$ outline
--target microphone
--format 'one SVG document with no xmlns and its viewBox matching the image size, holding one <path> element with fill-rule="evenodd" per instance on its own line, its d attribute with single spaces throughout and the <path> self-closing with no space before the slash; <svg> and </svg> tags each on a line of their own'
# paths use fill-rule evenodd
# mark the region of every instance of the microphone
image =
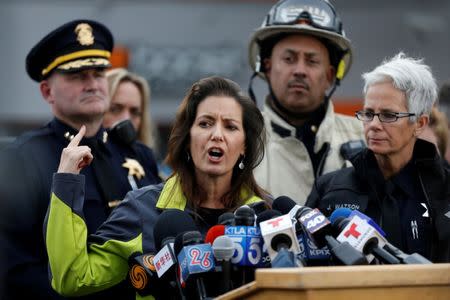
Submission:
<svg viewBox="0 0 450 300">
<path fill-rule="evenodd" d="M 219 286 L 218 293 L 223 294 L 233 289 L 233 285 L 231 279 L 231 263 L 230 261 L 234 253 L 235 249 L 234 244 L 230 237 L 223 235 L 216 237 L 212 245 L 212 247 L 214 256 L 219 264 L 218 272 L 221 272 L 221 278 L 219 281 Z"/>
<path fill-rule="evenodd" d="M 175 243 L 174 248 L 178 259 L 180 270 L 180 282 L 182 287 L 184 287 L 185 294 L 188 299 L 207 299 L 206 290 L 201 274 L 207 272 L 213 271 L 215 267 L 213 253 L 210 243 L 203 243 L 201 232 L 195 231 L 189 231 L 179 234 L 175 239 Z"/>
<path fill-rule="evenodd" d="M 252 208 L 257 216 L 261 213 L 269 209 L 270 209 L 265 201 L 258 201 L 260 202 L 256 202 L 249 205 L 250 208 Z"/>
<path fill-rule="evenodd" d="M 281 214 L 287 214 L 295 207 L 303 207 L 299 205 L 294 201 L 294 200 L 286 196 L 280 196 L 273 200 L 272 207 L 272 209 L 281 212 Z"/>
<path fill-rule="evenodd" d="M 128 277 L 129 281 L 138 294 L 144 297 L 148 295 L 155 295 L 155 291 L 157 291 L 157 285 L 155 281 L 157 277 L 155 267 L 153 261 L 154 255 L 151 253 L 143 254 L 136 252 L 131 255 L 128 261 L 129 263 L 129 270 Z"/>
<path fill-rule="evenodd" d="M 356 249 L 365 254 L 370 263 L 375 257 L 381 261 L 388 264 L 400 264 L 400 261 L 394 256 L 382 248 L 386 243 L 386 241 L 382 235 L 365 220 L 361 218 L 356 214 L 350 219 L 341 219 L 341 217 L 337 218 L 333 224 L 340 233 L 337 238 L 338 241 L 343 242 L 347 242 Z"/>
<path fill-rule="evenodd" d="M 176 236 L 183 232 L 197 230 L 197 228 L 194 221 L 190 215 L 184 211 L 173 209 L 168 209 L 161 213 L 156 221 L 153 232 L 156 250 L 159 250 L 154 259 L 155 269 L 162 285 L 166 283 L 171 287 L 166 289 L 167 290 L 173 291 L 175 287 L 178 289 L 179 294 L 183 299 L 183 292 L 180 285 L 179 276 L 177 268 L 177 258 L 174 251 L 174 241 Z M 167 293 L 163 296 L 168 297 Z"/>
<path fill-rule="evenodd" d="M 231 262 L 234 266 L 234 270 L 239 271 L 234 273 L 234 277 L 233 280 L 238 284 L 244 284 L 253 280 L 254 278 L 254 268 L 257 267 L 263 266 L 262 257 L 262 252 L 263 242 L 259 227 L 254 226 L 256 217 L 255 218 L 254 210 L 245 205 L 238 208 L 235 212 L 235 219 L 234 226 L 225 226 L 225 235 L 231 238 L 235 246 L 235 250 Z"/>
<path fill-rule="evenodd" d="M 431 264 L 432 262 L 418 253 L 408 254 L 405 253 L 387 241 L 386 240 L 383 249 L 385 250 L 395 257 L 403 264 Z M 368 222 L 371 226 L 375 228 L 384 238 L 386 235 L 382 229 L 369 217 L 363 213 L 356 210 L 352 210 L 348 215 L 342 214 L 343 217 L 350 219 L 352 216 L 357 215 Z M 344 208 L 339 208 L 333 212 L 332 216 L 330 216 L 330 222 L 334 213 L 340 210 L 344 210 Z M 345 208 L 346 211 L 350 209 Z"/>
<path fill-rule="evenodd" d="M 186 231 L 193 231 L 197 230 L 197 228 L 194 221 L 190 215 L 184 211 L 176 209 L 167 209 L 162 212 L 159 216 L 155 224 L 153 232 L 154 235 L 155 247 L 159 251 L 162 247 L 162 242 L 165 238 L 170 237 L 175 238 L 179 234 Z"/>
<path fill-rule="evenodd" d="M 225 225 L 215 225 L 211 227 L 206 234 L 205 239 L 205 243 L 208 243 L 212 245 L 214 241 L 217 237 L 222 236 L 225 234 Z"/>
<path fill-rule="evenodd" d="M 264 242 L 267 246 L 268 252 L 272 262 L 273 267 L 273 261 L 281 249 L 285 249 L 294 253 L 294 254 L 298 254 L 300 251 L 299 244 L 293 222 L 289 214 L 286 214 L 281 216 L 259 223 L 261 232 Z"/>
<path fill-rule="evenodd" d="M 393 255 L 400 260 L 402 264 L 432 264 L 432 262 L 418 253 L 408 254 L 405 253 L 388 242 L 387 241 L 383 248 L 391 254 Z"/>
<path fill-rule="evenodd" d="M 294 221 L 295 219 L 295 226 L 297 237 L 299 244 L 300 253 L 298 255 L 300 258 L 307 262 L 308 265 L 320 265 L 329 264 L 330 256 L 330 251 L 327 246 L 319 248 L 309 236 L 304 231 L 301 224 L 298 220 L 301 214 L 310 210 L 311 208 L 303 206 L 298 205 L 295 201 L 290 198 L 286 196 L 280 196 L 274 200 L 272 207 L 280 211 L 285 214 L 289 214 Z"/>
<path fill-rule="evenodd" d="M 235 225 L 238 226 L 254 226 L 255 218 L 255 211 L 247 205 L 243 205 L 236 210 L 234 214 L 235 218 Z"/>
<path fill-rule="evenodd" d="M 368 263 L 366 257 L 360 252 L 354 248 L 346 241 L 340 242 L 331 235 L 331 222 L 317 209 L 305 209 L 299 213 L 299 221 L 308 237 L 312 239 L 317 246 L 321 248 L 328 246 L 332 257 L 336 263 L 346 265 L 364 265 Z"/>
<path fill-rule="evenodd" d="M 262 222 L 278 217 L 282 215 L 279 211 L 275 210 L 271 209 L 273 210 L 267 210 L 257 215 L 256 223 L 257 227 L 259 227 L 261 222 Z M 262 251 L 262 265 L 261 267 L 267 268 L 271 267 L 271 259 L 269 254 L 268 253 L 267 244 L 263 242 Z"/>
<path fill-rule="evenodd" d="M 374 228 L 384 237 L 386 237 L 386 233 L 381 229 L 375 221 L 368 216 L 361 212 L 357 210 L 353 210 L 349 216 L 348 215 L 348 219 L 354 218 L 353 217 L 353 216 L 357 216 L 364 220 L 370 225 Z"/>
<path fill-rule="evenodd" d="M 234 213 L 230 212 L 226 212 L 221 215 L 220 215 L 218 219 L 218 223 L 219 225 L 223 225 L 234 226 L 235 224 L 235 218 Z"/>
</svg>

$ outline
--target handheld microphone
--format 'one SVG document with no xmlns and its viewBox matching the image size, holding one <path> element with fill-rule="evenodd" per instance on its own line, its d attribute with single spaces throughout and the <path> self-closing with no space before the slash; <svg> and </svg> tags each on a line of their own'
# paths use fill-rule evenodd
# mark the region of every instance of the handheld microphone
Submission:
<svg viewBox="0 0 450 300">
<path fill-rule="evenodd" d="M 234 244 L 230 237 L 223 235 L 216 237 L 212 245 L 212 247 L 214 256 L 219 264 L 220 269 L 216 270 L 222 275 L 219 281 L 219 286 L 218 293 L 223 294 L 233 289 L 233 285 L 231 279 L 231 259 L 234 253 L 235 249 Z"/>
<path fill-rule="evenodd" d="M 235 218 L 234 213 L 230 212 L 226 212 L 221 215 L 220 215 L 218 219 L 218 223 L 219 225 L 223 225 L 234 226 L 235 224 Z"/>
<path fill-rule="evenodd" d="M 282 215 L 279 211 L 275 210 L 271 209 L 273 210 L 268 210 L 264 211 L 257 215 L 256 223 L 257 227 L 259 227 L 261 222 L 262 222 L 278 217 Z M 266 243 L 263 243 L 262 252 L 262 266 L 260 267 L 267 267 L 267 268 L 271 267 L 271 259 L 269 254 L 268 253 L 268 248 Z"/>
<path fill-rule="evenodd" d="M 295 227 L 300 251 L 298 255 L 302 260 L 307 262 L 308 265 L 328 265 L 330 258 L 330 252 L 327 246 L 319 248 L 309 236 L 304 231 L 299 220 L 300 215 L 311 210 L 311 208 L 303 206 L 298 205 L 295 201 L 290 198 L 286 196 L 280 196 L 274 200 L 272 207 L 280 211 L 285 214 L 289 214 L 295 222 Z"/>
<path fill-rule="evenodd" d="M 235 218 L 235 225 L 238 226 L 254 226 L 255 220 L 255 211 L 247 205 L 243 205 L 237 209 L 236 210 L 234 214 Z"/>
<path fill-rule="evenodd" d="M 204 243 L 200 232 L 196 231 L 189 231 L 179 234 L 175 239 L 175 243 L 174 247 L 177 254 L 180 270 L 180 280 L 182 287 L 184 287 L 186 297 L 190 299 L 194 298 L 203 299 L 207 298 L 205 285 L 200 274 L 214 270 L 215 265 L 214 262 L 213 252 L 210 244 Z"/>
<path fill-rule="evenodd" d="M 233 265 L 235 271 L 233 280 L 238 284 L 244 284 L 253 280 L 254 278 L 254 269 L 263 265 L 262 258 L 262 252 L 263 242 L 259 228 L 254 226 L 255 220 L 255 215 L 253 209 L 245 205 L 236 210 L 235 215 L 235 226 L 225 226 L 225 235 L 230 237 L 234 244 L 235 250 L 231 262 Z"/>
<path fill-rule="evenodd" d="M 217 237 L 222 236 L 225 234 L 225 225 L 213 225 L 207 232 L 205 238 L 205 243 L 209 243 L 212 245 L 214 241 Z"/>
<path fill-rule="evenodd" d="M 184 211 L 173 209 L 169 209 L 163 211 L 159 216 L 155 224 L 153 232 L 156 250 L 159 250 L 154 260 L 155 270 L 157 270 L 157 275 L 163 280 L 160 280 L 160 285 L 164 285 L 166 283 L 172 288 L 171 291 L 178 289 L 179 296 L 183 297 L 183 290 L 181 289 L 178 271 L 177 268 L 177 258 L 174 251 L 174 241 L 176 236 L 183 232 L 197 230 L 197 228 L 191 216 Z M 169 295 L 165 294 L 166 298 Z"/>
<path fill-rule="evenodd" d="M 374 228 L 384 237 L 386 237 L 386 233 L 381 229 L 375 221 L 363 213 L 357 210 L 353 210 L 349 216 L 348 215 L 348 219 L 352 219 L 354 217 L 352 216 L 357 216 L 365 221 Z"/>
<path fill-rule="evenodd" d="M 163 211 L 159 216 L 155 224 L 153 232 L 154 235 L 155 247 L 159 251 L 162 247 L 162 242 L 165 238 L 170 237 L 175 238 L 179 234 L 186 231 L 193 231 L 197 230 L 197 228 L 194 221 L 190 215 L 184 211 L 176 209 L 169 209 Z"/>
<path fill-rule="evenodd" d="M 273 266 L 273 261 L 281 249 L 285 249 L 294 253 L 294 254 L 298 254 L 300 251 L 299 244 L 293 222 L 289 214 L 287 214 L 260 223 L 261 232 L 264 242 L 267 246 L 268 252 L 271 259 Z"/>
<path fill-rule="evenodd" d="M 131 285 L 136 291 L 140 296 L 154 295 L 157 289 L 156 287 L 157 285 L 155 281 L 157 277 L 155 267 L 153 261 L 154 255 L 151 253 L 144 254 L 138 253 L 133 253 L 128 260 L 129 264 L 129 269 L 128 278 Z"/>
<path fill-rule="evenodd" d="M 432 264 L 432 262 L 418 253 L 407 254 L 405 253 L 388 242 L 387 241 L 383 248 L 391 254 L 393 255 L 400 260 L 402 264 Z"/>
<path fill-rule="evenodd" d="M 329 220 L 317 209 L 305 209 L 300 214 L 299 221 L 308 237 L 312 239 L 317 246 L 321 248 L 328 246 L 332 257 L 336 263 L 346 265 L 364 265 L 368 263 L 366 257 L 360 252 L 352 247 L 347 241 L 341 242 L 337 241 L 331 234 L 331 225 Z"/>
<path fill-rule="evenodd" d="M 338 235 L 337 240 L 341 242 L 347 242 L 356 249 L 365 254 L 370 263 L 376 256 L 382 262 L 390 264 L 400 264 L 399 260 L 388 252 L 381 248 L 385 245 L 386 241 L 381 234 L 366 221 L 355 214 L 351 220 L 346 219 L 340 220 L 340 218 L 336 219 L 333 225 L 342 232 Z"/>
<path fill-rule="evenodd" d="M 257 216 L 261 213 L 269 209 L 270 209 L 265 201 L 258 201 L 260 202 L 256 202 L 249 205 L 250 208 L 252 208 Z"/>
<path fill-rule="evenodd" d="M 387 241 L 385 241 L 384 249 L 396 258 L 403 264 L 430 264 L 433 263 L 421 255 L 417 253 L 407 254 L 397 248 Z M 339 227 L 333 224 L 341 222 L 343 218 L 351 219 L 355 215 L 361 217 L 361 219 L 365 220 L 373 227 L 384 237 L 386 236 L 383 230 L 369 217 L 363 213 L 355 210 L 354 211 L 350 210 L 350 214 L 343 211 L 347 211 L 350 209 L 344 208 L 340 208 L 335 210 L 330 217 L 330 222 L 333 217 L 333 214 L 337 213 L 338 215 L 333 219 L 332 223 L 334 228 Z M 339 217 L 344 217 L 339 220 L 336 219 Z M 335 235 L 338 235 L 341 230 Z"/>
</svg>

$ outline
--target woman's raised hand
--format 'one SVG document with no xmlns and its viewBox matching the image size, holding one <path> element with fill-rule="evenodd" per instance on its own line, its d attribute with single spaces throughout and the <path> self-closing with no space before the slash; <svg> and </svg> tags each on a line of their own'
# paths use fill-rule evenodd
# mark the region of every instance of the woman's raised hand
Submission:
<svg viewBox="0 0 450 300">
<path fill-rule="evenodd" d="M 84 145 L 79 146 L 79 144 L 84 135 L 86 131 L 86 126 L 82 125 L 77 135 L 75 135 L 66 148 L 63 149 L 60 162 L 57 173 L 68 173 L 79 174 L 80 171 L 91 163 L 93 159 L 93 156 L 89 147 Z"/>
</svg>

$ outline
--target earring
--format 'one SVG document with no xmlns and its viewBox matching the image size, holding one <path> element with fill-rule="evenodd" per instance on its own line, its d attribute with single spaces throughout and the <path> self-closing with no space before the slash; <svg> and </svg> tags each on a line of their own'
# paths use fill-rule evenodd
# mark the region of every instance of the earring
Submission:
<svg viewBox="0 0 450 300">
<path fill-rule="evenodd" d="M 244 160 L 244 158 L 242 158 L 242 159 L 238 166 L 240 170 L 243 170 L 245 166 L 243 162 Z"/>
<path fill-rule="evenodd" d="M 187 157 L 187 161 L 190 161 L 191 158 L 189 153 L 190 152 L 186 151 Z"/>
</svg>

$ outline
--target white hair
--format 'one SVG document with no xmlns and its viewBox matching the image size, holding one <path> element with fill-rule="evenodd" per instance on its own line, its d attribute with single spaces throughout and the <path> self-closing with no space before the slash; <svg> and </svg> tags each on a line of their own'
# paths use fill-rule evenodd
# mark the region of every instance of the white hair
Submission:
<svg viewBox="0 0 450 300">
<path fill-rule="evenodd" d="M 364 95 L 366 95 L 368 88 L 372 85 L 385 82 L 391 82 L 394 87 L 404 93 L 406 97 L 408 111 L 415 114 L 415 117 L 411 117 L 409 121 L 414 121 L 418 116 L 431 113 L 431 109 L 437 98 L 437 84 L 431 72 L 431 68 L 423 63 L 423 59 L 416 59 L 406 56 L 402 51 L 390 59 L 385 60 L 373 70 L 362 75 L 364 82 Z"/>
</svg>

